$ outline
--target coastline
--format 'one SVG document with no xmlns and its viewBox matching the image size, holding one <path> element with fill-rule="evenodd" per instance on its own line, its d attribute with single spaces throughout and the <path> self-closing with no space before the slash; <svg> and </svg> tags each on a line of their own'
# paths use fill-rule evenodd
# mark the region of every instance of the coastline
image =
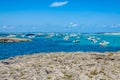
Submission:
<svg viewBox="0 0 120 80">
<path fill-rule="evenodd" d="M 10 38 L 4 37 L 0 37 L 0 43 L 6 43 L 19 42 L 30 42 L 31 40 L 30 39 L 20 38 Z"/>
<path fill-rule="evenodd" d="M 3 60 L 0 60 L 0 80 L 6 80 L 4 79 L 13 80 L 119 80 L 120 78 L 120 52 L 107 52 L 103 53 L 93 52 L 55 52 L 57 53 L 34 54 L 28 55 L 18 56 L 11 58 Z"/>
</svg>

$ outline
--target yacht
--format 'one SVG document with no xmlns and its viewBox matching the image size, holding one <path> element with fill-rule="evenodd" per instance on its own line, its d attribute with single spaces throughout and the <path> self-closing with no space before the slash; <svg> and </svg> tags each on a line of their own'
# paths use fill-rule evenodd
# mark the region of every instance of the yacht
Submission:
<svg viewBox="0 0 120 80">
<path fill-rule="evenodd" d="M 35 36 L 31 35 L 29 36 L 27 37 L 29 38 L 35 38 Z"/>
<path fill-rule="evenodd" d="M 97 40 L 95 39 L 91 39 L 91 40 L 93 43 L 97 43 Z"/>
<path fill-rule="evenodd" d="M 94 39 L 96 37 L 92 36 L 88 36 L 87 39 L 90 40 Z"/>
<path fill-rule="evenodd" d="M 18 35 L 11 34 L 7 36 L 5 36 L 9 38 L 16 37 Z"/>
<path fill-rule="evenodd" d="M 73 40 L 73 43 L 77 43 L 81 41 L 79 40 Z"/>
<path fill-rule="evenodd" d="M 109 44 L 109 42 L 105 41 L 103 41 L 99 43 L 100 45 L 101 46 L 105 46 Z"/>
<path fill-rule="evenodd" d="M 69 40 L 69 36 L 65 36 L 64 39 L 65 40 Z"/>
</svg>

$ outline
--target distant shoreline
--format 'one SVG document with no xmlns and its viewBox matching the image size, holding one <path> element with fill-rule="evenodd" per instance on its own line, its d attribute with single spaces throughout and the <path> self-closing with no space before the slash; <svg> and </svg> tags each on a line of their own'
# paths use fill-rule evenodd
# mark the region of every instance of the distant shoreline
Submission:
<svg viewBox="0 0 120 80">
<path fill-rule="evenodd" d="M 0 34 L 5 33 L 10 34 L 14 33 L 13 34 L 19 33 L 17 34 L 22 33 L 27 33 L 25 34 L 30 33 L 75 33 L 88 34 L 98 34 L 111 33 L 120 33 L 120 32 L 0 32 Z"/>
<path fill-rule="evenodd" d="M 4 37 L 0 37 L 0 43 L 6 43 L 19 42 L 27 42 L 32 41 L 30 39 L 20 38 L 10 38 Z"/>
</svg>

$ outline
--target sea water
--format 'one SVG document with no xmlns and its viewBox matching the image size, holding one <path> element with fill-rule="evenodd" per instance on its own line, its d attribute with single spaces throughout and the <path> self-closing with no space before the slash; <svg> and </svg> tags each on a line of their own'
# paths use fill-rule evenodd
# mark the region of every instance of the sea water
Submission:
<svg viewBox="0 0 120 80">
<path fill-rule="evenodd" d="M 76 52 L 80 51 L 85 52 L 115 52 L 120 50 L 120 35 L 113 35 L 97 34 L 83 34 L 73 33 L 77 35 L 70 36 L 71 33 L 42 33 L 42 34 L 38 36 L 35 33 L 34 36 L 36 37 L 32 38 L 29 39 L 33 39 L 32 40 L 31 42 L 25 42 L 9 43 L 0 43 L 0 59 L 5 59 L 10 57 L 14 57 L 14 56 L 30 54 L 37 53 L 55 52 Z M 90 36 L 97 38 L 95 39 L 99 38 L 98 39 L 96 43 L 94 43 L 90 40 L 88 40 L 89 35 Z M 103 41 L 106 41 L 110 43 L 104 46 L 101 46 L 100 43 L 101 42 Z M 11 34 L 0 34 L 0 36 L 4 37 L 9 35 Z M 66 35 L 70 37 L 68 38 L 70 39 L 66 40 L 64 38 Z M 81 42 L 74 43 L 73 41 L 75 40 L 79 40 Z M 16 34 L 18 36 L 15 36 L 21 38 L 20 34 Z M 23 37 L 25 38 L 29 38 L 28 36 Z M 25 35 L 27 35 L 26 33 Z"/>
</svg>

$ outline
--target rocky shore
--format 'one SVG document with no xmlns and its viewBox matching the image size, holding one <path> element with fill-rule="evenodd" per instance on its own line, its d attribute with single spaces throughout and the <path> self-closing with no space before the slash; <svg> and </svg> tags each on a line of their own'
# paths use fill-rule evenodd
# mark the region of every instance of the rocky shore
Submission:
<svg viewBox="0 0 120 80">
<path fill-rule="evenodd" d="M 14 57 L 15 58 L 10 58 L 5 60 L 1 60 L 0 63 L 0 80 L 120 80 L 120 52 L 113 53 L 109 52 L 104 53 L 88 52 L 72 52 L 68 53 L 62 52 L 58 52 L 60 53 L 51 53 L 27 55 Z"/>
<path fill-rule="evenodd" d="M 28 42 L 32 40 L 20 38 L 10 38 L 4 37 L 0 37 L 0 43 L 4 43 L 15 42 Z"/>
</svg>

